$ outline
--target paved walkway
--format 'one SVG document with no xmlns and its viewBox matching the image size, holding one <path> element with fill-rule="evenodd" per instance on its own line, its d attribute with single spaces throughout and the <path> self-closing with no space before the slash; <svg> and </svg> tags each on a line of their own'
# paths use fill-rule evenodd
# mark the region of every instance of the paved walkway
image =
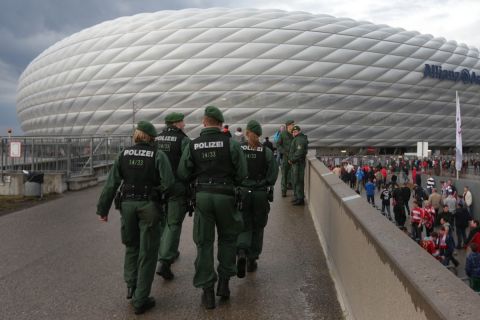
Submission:
<svg viewBox="0 0 480 320">
<path fill-rule="evenodd" d="M 126 291 L 122 276 L 123 246 L 120 241 L 119 213 L 114 210 L 110 211 L 110 221 L 106 224 L 97 221 L 94 207 L 102 188 L 96 187 L 87 190 L 65 194 L 60 199 L 0 217 L 0 319 L 135 319 L 133 309 L 125 298 Z M 172 268 L 177 278 L 168 283 L 156 275 L 151 294 L 157 299 L 157 307 L 138 319 L 344 319 L 310 215 L 302 208 L 290 206 L 291 197 L 281 198 L 277 192 L 266 231 L 264 252 L 259 261 L 259 269 L 243 279 L 233 278 L 231 284 L 232 297 L 229 301 L 218 303 L 217 308 L 211 311 L 204 310 L 200 301 L 201 290 L 194 288 L 192 284 L 195 250 L 192 238 L 192 218 L 186 217 L 181 244 L 181 256 Z"/>
</svg>

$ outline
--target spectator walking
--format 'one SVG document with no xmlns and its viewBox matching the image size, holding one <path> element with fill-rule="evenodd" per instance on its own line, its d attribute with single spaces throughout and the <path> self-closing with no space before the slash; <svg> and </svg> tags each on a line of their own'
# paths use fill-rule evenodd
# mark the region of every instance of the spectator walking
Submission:
<svg viewBox="0 0 480 320">
<path fill-rule="evenodd" d="M 433 187 L 432 192 L 429 197 L 428 200 L 431 204 L 435 211 L 435 216 L 437 216 L 439 212 L 440 211 L 442 198 L 440 194 L 438 193 L 436 188 L 434 188 Z"/>
<path fill-rule="evenodd" d="M 468 186 L 465 186 L 464 189 L 463 197 L 464 199 L 466 208 L 470 214 L 471 216 L 472 214 L 472 209 L 473 199 L 471 191 L 470 191 Z"/>
<path fill-rule="evenodd" d="M 435 186 L 435 180 L 430 174 L 427 180 L 427 189 L 428 195 L 431 195 L 433 192 L 433 190 Z"/>
<path fill-rule="evenodd" d="M 381 193 L 380 197 L 382 201 L 382 208 L 381 213 L 387 217 L 390 221 L 392 221 L 392 218 L 390 208 L 390 200 L 392 196 L 390 190 L 386 187 L 388 186 L 384 185 Z M 387 211 L 388 215 L 388 217 L 386 214 Z"/>
<path fill-rule="evenodd" d="M 480 293 L 480 254 L 478 245 L 475 243 L 470 244 L 471 252 L 466 258 L 465 271 L 470 280 L 470 285 L 473 290 Z"/>
<path fill-rule="evenodd" d="M 456 211 L 454 216 L 455 218 L 455 223 L 457 238 L 457 249 L 462 249 L 462 243 L 466 246 L 467 244 L 466 229 L 468 226 L 471 219 L 468 210 L 464 208 L 462 203 L 458 203 Z"/>
<path fill-rule="evenodd" d="M 263 146 L 269 148 L 273 153 L 274 151 L 275 150 L 273 145 L 271 141 L 270 143 L 269 137 L 265 137 L 265 141 L 263 142 Z"/>
<path fill-rule="evenodd" d="M 428 200 L 424 202 L 425 204 L 423 211 L 424 210 L 423 224 L 425 227 L 426 235 L 428 238 L 433 231 L 434 227 L 435 215 L 435 211 L 430 202 Z"/>
<path fill-rule="evenodd" d="M 451 260 L 456 268 L 460 264 L 453 255 L 455 245 L 453 237 L 449 233 L 446 227 L 442 226 L 440 230 L 439 238 L 437 240 L 437 246 L 439 249 L 439 256 L 444 266 L 449 266 Z"/>
<path fill-rule="evenodd" d="M 372 204 L 373 207 L 375 207 L 374 197 L 375 193 L 375 186 L 371 178 L 366 184 L 365 186 L 367 198 L 367 202 Z"/>
<path fill-rule="evenodd" d="M 480 225 L 479 220 L 474 219 L 476 220 L 471 220 L 469 224 L 470 224 L 470 229 L 466 242 L 468 246 L 471 242 L 474 242 L 474 238 L 478 239 L 478 244 L 480 247 Z"/>
<path fill-rule="evenodd" d="M 245 141 L 245 136 L 243 132 L 241 127 L 237 127 L 236 131 L 235 132 L 233 137 L 236 141 L 240 143 L 244 143 Z M 272 152 L 273 150 L 273 144 L 272 146 Z M 266 140 L 268 138 L 267 136 Z"/>
<path fill-rule="evenodd" d="M 360 194 L 362 189 L 363 184 L 364 172 L 360 165 L 357 169 L 356 174 L 356 192 Z"/>
<path fill-rule="evenodd" d="M 224 125 L 222 131 L 222 133 L 230 137 L 230 138 L 232 137 L 231 133 L 229 129 L 229 125 Z"/>
<path fill-rule="evenodd" d="M 455 198 L 452 193 L 452 191 L 448 191 L 448 195 L 446 199 L 444 200 L 444 204 L 448 206 L 449 210 L 452 214 L 456 214 L 455 213 L 457 202 Z"/>
<path fill-rule="evenodd" d="M 411 190 L 408 186 L 408 184 L 406 181 L 401 189 L 403 199 L 403 203 L 406 209 L 406 212 L 409 213 L 410 211 L 409 205 L 409 201 L 411 196 Z"/>
<path fill-rule="evenodd" d="M 378 191 L 379 192 L 380 192 L 383 180 L 383 176 L 381 172 L 382 171 L 376 171 L 375 176 L 375 181 Z"/>
<path fill-rule="evenodd" d="M 411 229 L 412 237 L 415 241 L 419 242 L 422 238 L 422 224 L 424 216 L 423 208 L 419 207 L 419 203 L 415 199 L 413 202 L 413 206 L 410 214 L 411 220 Z"/>
<path fill-rule="evenodd" d="M 398 227 L 403 228 L 406 220 L 405 205 L 404 207 L 402 191 L 396 183 L 392 187 L 392 197 L 394 217 L 397 225 Z"/>
</svg>

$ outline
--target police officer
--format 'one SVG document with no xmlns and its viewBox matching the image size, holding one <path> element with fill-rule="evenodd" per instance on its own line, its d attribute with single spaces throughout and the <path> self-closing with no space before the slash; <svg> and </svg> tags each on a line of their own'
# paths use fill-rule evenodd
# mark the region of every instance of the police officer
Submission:
<svg viewBox="0 0 480 320">
<path fill-rule="evenodd" d="M 290 145 L 293 139 L 292 133 L 292 129 L 294 126 L 294 121 L 289 119 L 286 123 L 286 130 L 282 131 L 278 140 L 277 145 L 283 155 L 283 159 L 281 169 L 282 174 L 281 185 L 282 197 L 286 197 L 288 186 L 292 183 L 291 172 L 291 165 L 289 161 L 289 157 Z"/>
<path fill-rule="evenodd" d="M 179 255 L 178 250 L 183 220 L 184 220 L 187 208 L 186 189 L 186 184 L 177 178 L 177 170 L 182 152 L 189 143 L 190 140 L 183 131 L 185 126 L 184 119 L 184 114 L 173 112 L 166 116 L 165 121 L 167 128 L 159 134 L 156 139 L 158 148 L 164 152 L 167 156 L 175 176 L 175 183 L 168 199 L 167 213 L 164 227 L 162 233 L 158 258 L 159 264 L 156 273 L 160 275 L 167 280 L 173 279 L 174 275 L 171 270 L 170 266 Z"/>
<path fill-rule="evenodd" d="M 214 106 L 208 106 L 205 110 L 203 121 L 204 128 L 197 139 L 193 140 L 182 155 L 178 170 L 178 176 L 185 180 L 195 180 L 196 188 L 196 206 L 194 220 L 193 238 L 197 248 L 197 255 L 195 266 L 194 287 L 203 288 L 204 305 L 208 309 L 215 309 L 215 296 L 214 287 L 217 277 L 214 268 L 214 255 L 215 226 L 217 226 L 218 238 L 218 256 L 219 264 L 217 269 L 219 277 L 217 295 L 228 299 L 230 295 L 228 283 L 230 277 L 236 275 L 236 240 L 243 227 L 241 213 L 235 208 L 235 189 L 247 175 L 247 166 L 245 158 L 238 142 L 221 133 L 222 124 L 224 120 L 222 112 Z"/>
<path fill-rule="evenodd" d="M 306 157 L 308 149 L 308 141 L 307 136 L 303 134 L 299 126 L 295 125 L 292 129 L 292 133 L 294 138 L 291 143 L 289 153 L 289 162 L 292 166 L 292 178 L 294 193 L 294 200 L 293 205 L 304 205 L 304 177 L 306 161 Z"/>
<path fill-rule="evenodd" d="M 238 238 L 237 243 L 238 252 L 237 261 L 237 276 L 242 279 L 245 275 L 245 268 L 249 272 L 255 271 L 257 267 L 257 260 L 262 250 L 264 229 L 267 223 L 270 208 L 269 201 L 273 201 L 273 185 L 275 184 L 278 174 L 278 168 L 272 150 L 264 146 L 260 143 L 259 138 L 262 134 L 262 127 L 257 121 L 252 120 L 247 123 L 246 133 L 247 141 L 241 145 L 247 159 L 248 171 L 248 175 L 242 184 L 242 210 L 244 221 L 244 229 Z"/>
<path fill-rule="evenodd" d="M 134 133 L 134 146 L 124 149 L 118 156 L 109 174 L 97 205 L 97 213 L 102 221 L 107 222 L 109 210 L 117 190 L 122 182 L 120 203 L 121 221 L 121 239 L 126 248 L 124 268 L 124 278 L 127 284 L 127 299 L 133 298 L 133 303 L 135 314 L 141 314 L 155 305 L 155 300 L 149 296 L 154 275 L 160 239 L 160 221 L 162 217 L 162 213 L 157 204 L 162 194 L 166 194 L 173 185 L 174 177 L 167 156 L 161 151 L 157 151 L 153 143 L 157 133 L 153 125 L 145 121 L 140 121 Z"/>
</svg>

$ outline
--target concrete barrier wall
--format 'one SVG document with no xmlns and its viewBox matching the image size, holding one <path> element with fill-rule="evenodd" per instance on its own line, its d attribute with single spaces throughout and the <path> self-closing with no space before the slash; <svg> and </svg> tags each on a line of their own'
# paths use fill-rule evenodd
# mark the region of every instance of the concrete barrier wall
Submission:
<svg viewBox="0 0 480 320">
<path fill-rule="evenodd" d="M 306 195 L 309 209 L 330 265 L 330 269 L 348 318 L 369 320 L 378 319 L 480 319 L 480 297 L 461 281 L 384 217 L 334 175 L 313 155 L 309 155 L 306 173 Z"/>
<path fill-rule="evenodd" d="M 25 191 L 25 178 L 23 173 L 5 173 L 2 181 L 0 181 L 0 195 L 24 195 Z M 42 190 L 43 194 L 56 193 L 64 193 L 67 189 L 67 185 L 66 178 L 65 174 L 61 173 L 46 173 L 44 176 L 44 182 L 42 185 Z"/>
</svg>

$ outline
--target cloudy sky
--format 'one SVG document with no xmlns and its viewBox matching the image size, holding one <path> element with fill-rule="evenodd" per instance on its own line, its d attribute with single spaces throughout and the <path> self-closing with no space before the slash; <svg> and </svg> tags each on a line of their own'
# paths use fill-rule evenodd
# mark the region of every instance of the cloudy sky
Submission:
<svg viewBox="0 0 480 320">
<path fill-rule="evenodd" d="M 229 7 L 272 8 L 290 11 L 304 11 L 315 13 L 329 14 L 338 17 L 344 17 L 413 30 L 452 40 L 479 48 L 480 44 L 480 0 L 392 0 L 388 1 L 368 0 L 241 0 L 0 0 L 0 136 L 6 135 L 7 128 L 13 128 L 16 135 L 22 133 L 16 117 L 15 97 L 18 78 L 30 61 L 51 45 L 65 37 L 83 29 L 109 19 L 144 12 L 190 8 Z"/>
</svg>

